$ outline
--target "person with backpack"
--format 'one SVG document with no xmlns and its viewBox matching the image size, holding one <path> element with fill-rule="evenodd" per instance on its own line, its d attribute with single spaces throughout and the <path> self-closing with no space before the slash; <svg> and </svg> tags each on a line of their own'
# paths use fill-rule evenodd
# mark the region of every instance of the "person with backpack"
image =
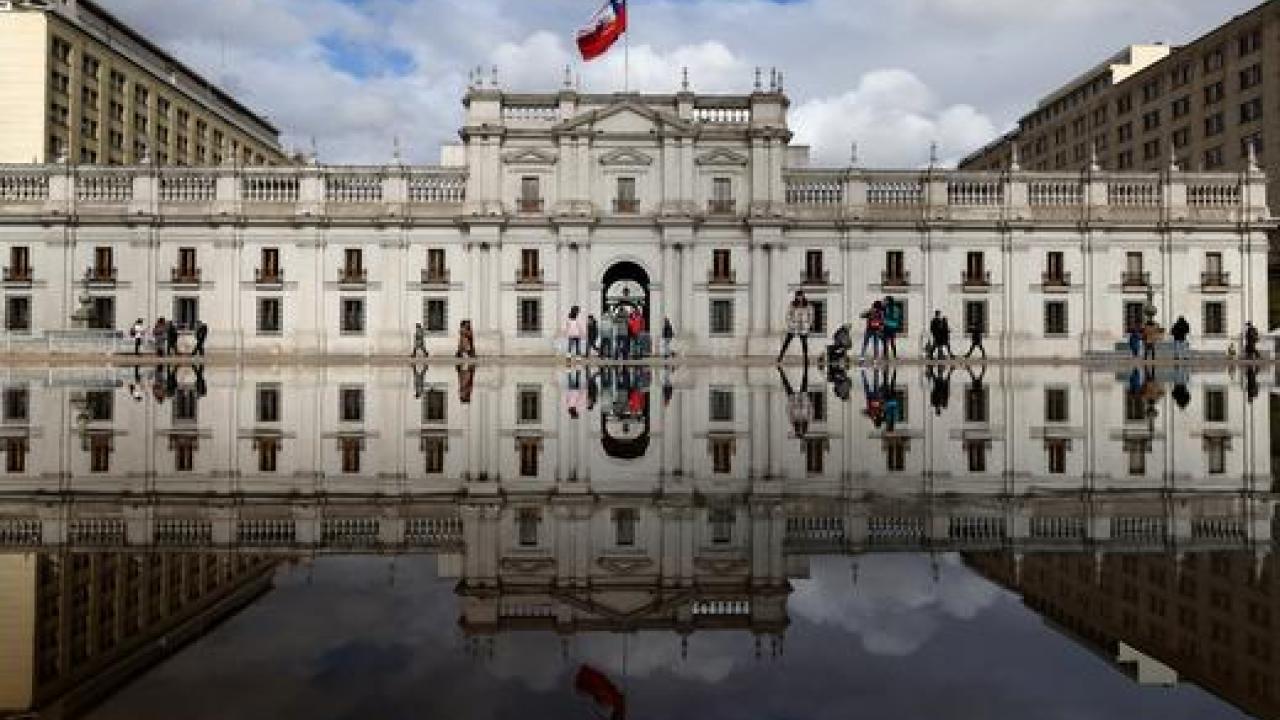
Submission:
<svg viewBox="0 0 1280 720">
<path fill-rule="evenodd" d="M 870 309 L 861 315 L 865 322 L 863 342 L 860 354 L 860 360 L 865 360 L 867 346 L 871 343 L 874 358 L 878 359 L 883 338 L 884 324 L 884 310 L 882 302 L 877 300 L 872 305 Z"/>
<path fill-rule="evenodd" d="M 170 321 L 166 325 L 165 331 L 166 335 L 166 351 L 168 355 L 175 356 L 179 354 L 178 344 L 179 336 L 178 323 Z"/>
<path fill-rule="evenodd" d="M 955 357 L 950 345 L 950 331 L 947 319 L 942 314 L 939 309 L 930 323 L 931 349 L 930 356 L 935 359 L 943 359 L 945 350 L 945 357 L 951 359 Z"/>
<path fill-rule="evenodd" d="M 643 337 L 647 330 L 645 319 L 639 307 L 633 308 L 627 321 L 627 334 L 632 356 L 636 359 L 640 359 L 644 352 Z"/>
<path fill-rule="evenodd" d="M 789 306 L 786 315 L 786 321 L 787 329 L 785 339 L 776 361 L 777 364 L 781 364 L 792 340 L 798 337 L 800 340 L 805 364 L 808 365 L 808 335 L 812 329 L 814 314 L 813 308 L 807 299 L 803 291 L 796 291 L 792 302 Z"/>
<path fill-rule="evenodd" d="M 430 356 L 425 346 L 425 340 L 426 334 L 424 326 L 420 323 L 416 323 L 413 336 L 413 348 L 411 354 L 411 358 L 415 358 L 420 350 L 425 358 Z"/>
<path fill-rule="evenodd" d="M 884 323 L 883 336 L 884 354 L 887 359 L 891 351 L 894 358 L 898 357 L 896 338 L 903 325 L 903 313 L 901 304 L 891 297 L 886 297 L 884 303 Z"/>
<path fill-rule="evenodd" d="M 1171 328 L 1170 333 L 1173 339 L 1173 354 L 1175 360 L 1189 358 L 1189 346 L 1187 340 L 1191 330 L 1189 324 L 1184 316 L 1179 316 Z"/>
<path fill-rule="evenodd" d="M 1127 341 L 1129 349 L 1133 358 L 1138 358 L 1142 352 L 1142 333 L 1139 325 L 1134 324 L 1129 327 L 1127 334 Z"/>
</svg>

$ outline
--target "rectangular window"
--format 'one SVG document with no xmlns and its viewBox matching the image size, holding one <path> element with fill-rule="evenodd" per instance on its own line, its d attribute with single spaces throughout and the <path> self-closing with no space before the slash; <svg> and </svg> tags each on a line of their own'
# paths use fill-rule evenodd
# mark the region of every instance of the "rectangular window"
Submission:
<svg viewBox="0 0 1280 720">
<path fill-rule="evenodd" d="M 198 438 L 191 436 L 176 436 L 170 436 L 170 448 L 174 453 L 175 472 L 190 472 L 194 470 L 195 453 L 198 448 Z"/>
<path fill-rule="evenodd" d="M 280 260 L 280 253 L 278 248 L 261 248 L 261 264 L 258 274 L 257 282 L 262 283 L 278 283 L 282 278 Z"/>
<path fill-rule="evenodd" d="M 1223 475 L 1227 469 L 1227 455 L 1230 448 L 1230 439 L 1226 437 L 1205 437 L 1204 444 L 1206 456 L 1206 468 L 1209 475 Z"/>
<path fill-rule="evenodd" d="M 1172 142 L 1174 147 L 1179 149 L 1184 148 L 1190 143 L 1190 129 L 1187 127 L 1183 127 L 1176 130 L 1172 133 Z"/>
<path fill-rule="evenodd" d="M 1220 388 L 1207 388 L 1205 391 L 1205 421 L 1212 423 L 1223 423 L 1227 421 L 1227 390 Z"/>
<path fill-rule="evenodd" d="M 1143 157 L 1144 161 L 1157 160 L 1161 158 L 1161 139 L 1155 139 L 1143 143 Z"/>
<path fill-rule="evenodd" d="M 363 283 L 368 279 L 363 264 L 363 254 L 362 249 L 354 248 L 345 248 L 343 254 L 343 263 L 339 275 L 339 281 L 346 283 Z"/>
<path fill-rule="evenodd" d="M 341 313 L 340 328 L 341 333 L 345 335 L 363 335 L 365 331 L 365 301 L 361 298 L 342 298 L 340 309 Z"/>
<path fill-rule="evenodd" d="M 345 474 L 358 474 L 361 470 L 363 443 L 363 438 L 339 438 L 338 443 L 341 462 L 341 471 Z"/>
<path fill-rule="evenodd" d="M 526 478 L 536 478 L 539 473 L 539 462 L 541 450 L 541 440 L 534 438 L 517 439 L 517 445 L 519 457 L 519 476 Z"/>
<path fill-rule="evenodd" d="M 175 297 L 173 303 L 173 311 L 172 318 L 181 331 L 193 331 L 199 323 L 199 299 L 195 297 Z"/>
<path fill-rule="evenodd" d="M 986 472 L 987 468 L 987 456 L 989 445 L 988 441 L 984 440 L 966 440 L 963 444 L 967 460 L 968 471 L 973 473 Z"/>
<path fill-rule="evenodd" d="M 1202 327 L 1206 336 L 1222 336 L 1226 334 L 1227 323 L 1226 312 L 1226 303 L 1219 301 L 1204 303 Z"/>
<path fill-rule="evenodd" d="M 1214 170 L 1222 167 L 1224 163 L 1223 146 L 1217 146 L 1204 151 L 1203 165 L 1205 170 Z"/>
<path fill-rule="evenodd" d="M 897 437 L 885 437 L 882 441 L 882 448 L 885 454 L 886 471 L 893 473 L 905 472 L 907 456 L 910 448 L 909 439 Z"/>
<path fill-rule="evenodd" d="M 827 332 L 827 301 L 819 299 L 813 299 L 809 301 L 813 312 L 813 323 L 811 329 L 813 336 L 824 336 Z"/>
<path fill-rule="evenodd" d="M 825 468 L 825 457 L 827 453 L 829 445 L 828 440 L 821 438 L 809 438 L 804 441 L 806 465 L 806 473 L 810 475 L 819 475 L 823 473 Z"/>
<path fill-rule="evenodd" d="M 270 335 L 279 334 L 282 330 L 282 300 L 278 298 L 259 298 L 257 302 L 257 334 L 262 335 Z"/>
<path fill-rule="evenodd" d="M 710 422 L 732 422 L 734 418 L 734 394 L 731 389 L 719 388 L 711 388 L 708 394 L 708 413 Z"/>
<path fill-rule="evenodd" d="M 731 261 L 731 251 L 727 249 L 714 249 L 712 252 L 712 263 L 711 272 L 709 280 L 713 283 L 731 283 L 735 281 Z"/>
<path fill-rule="evenodd" d="M 1173 101 L 1172 106 L 1172 118 L 1177 119 L 1184 117 L 1190 113 L 1190 95 L 1185 95 Z"/>
<path fill-rule="evenodd" d="M 970 333 L 977 331 L 985 335 L 988 333 L 988 322 L 987 305 L 986 301 L 977 300 L 979 301 L 966 301 L 964 304 L 964 325 L 963 332 Z"/>
<path fill-rule="evenodd" d="M 617 179 L 615 206 L 615 212 L 622 213 L 636 213 L 639 209 L 639 205 L 636 193 L 636 180 L 632 177 L 622 177 Z"/>
<path fill-rule="evenodd" d="M 538 335 L 542 332 L 542 323 L 541 300 L 537 298 L 520 298 L 518 302 L 518 319 L 517 329 L 519 334 L 527 336 Z"/>
<path fill-rule="evenodd" d="M 720 438 L 714 438 L 709 441 L 709 450 L 712 460 L 712 470 L 714 474 L 728 474 L 732 472 L 732 462 L 735 451 L 735 444 L 732 439 Z"/>
<path fill-rule="evenodd" d="M 26 456 L 29 449 L 27 438 L 7 438 L 4 442 L 5 446 L 6 460 L 6 472 L 12 474 L 26 473 Z"/>
<path fill-rule="evenodd" d="M 1071 444 L 1069 440 L 1054 439 L 1045 441 L 1045 446 L 1047 458 L 1047 469 L 1049 474 L 1059 475 L 1067 473 L 1067 462 Z"/>
<path fill-rule="evenodd" d="M 1068 319 L 1068 306 L 1066 301 L 1047 301 L 1044 305 L 1044 332 L 1046 336 L 1053 337 L 1065 336 L 1069 334 Z"/>
<path fill-rule="evenodd" d="M 1263 77 L 1262 67 L 1261 64 L 1255 64 L 1239 72 L 1239 87 L 1241 91 L 1246 90 L 1261 84 Z"/>
<path fill-rule="evenodd" d="M 1153 110 L 1143 114 L 1142 122 L 1144 131 L 1151 131 L 1159 128 L 1161 124 L 1161 114 L 1159 110 Z"/>
<path fill-rule="evenodd" d="M 439 388 L 427 389 L 423 396 L 423 424 L 444 424 L 447 420 L 447 397 L 445 391 Z"/>
<path fill-rule="evenodd" d="M 1045 273 L 1045 281 L 1060 283 L 1065 280 L 1065 254 L 1060 251 L 1051 251 L 1046 253 Z"/>
<path fill-rule="evenodd" d="M 970 423 L 981 424 L 989 422 L 989 390 L 984 386 L 970 386 L 965 388 L 964 397 L 964 412 L 965 422 Z"/>
<path fill-rule="evenodd" d="M 516 519 L 518 544 L 522 547 L 534 547 L 538 546 L 539 527 L 541 520 L 541 511 L 535 508 L 522 508 L 517 511 Z"/>
<path fill-rule="evenodd" d="M 91 329 L 106 330 L 114 330 L 116 325 L 115 299 L 111 297 L 94 297 L 92 301 L 92 313 L 89 325 Z"/>
<path fill-rule="evenodd" d="M 535 249 L 526 248 L 521 250 L 518 280 L 528 282 L 541 280 L 542 273 L 539 250 Z"/>
<path fill-rule="evenodd" d="M 971 251 L 966 253 L 966 263 L 963 281 L 967 284 L 986 284 L 989 280 L 989 275 L 986 270 L 985 265 L 985 254 L 981 251 Z"/>
<path fill-rule="evenodd" d="M 424 455 L 424 472 L 429 475 L 438 475 L 444 473 L 448 444 L 447 437 L 439 435 L 423 435 L 421 442 L 421 448 Z"/>
<path fill-rule="evenodd" d="M 1225 96 L 1225 90 L 1223 82 L 1219 81 L 1214 83 L 1206 85 L 1204 89 L 1204 103 L 1206 107 L 1210 106 L 1222 101 Z"/>
<path fill-rule="evenodd" d="M 1069 421 L 1069 391 L 1065 388 L 1045 388 L 1045 421 L 1051 423 L 1064 423 Z"/>
<path fill-rule="evenodd" d="M 1190 63 L 1184 63 L 1174 68 L 1170 74 L 1171 83 L 1173 87 L 1181 87 L 1187 85 L 1191 79 L 1192 69 Z"/>
<path fill-rule="evenodd" d="M 518 206 L 520 212 L 541 212 L 543 205 L 540 189 L 540 178 L 533 176 L 526 176 L 521 178 L 521 191 Z"/>
<path fill-rule="evenodd" d="M 1206 72 L 1213 72 L 1221 69 L 1224 63 L 1224 52 L 1220 46 L 1205 53 L 1203 57 L 1203 67 Z"/>
<path fill-rule="evenodd" d="M 32 330 L 31 298 L 27 296 L 8 296 L 5 300 L 5 329 L 11 332 L 26 333 Z"/>
<path fill-rule="evenodd" d="M 339 419 L 343 422 L 362 422 L 364 418 L 364 387 L 344 387 L 339 389 Z"/>
<path fill-rule="evenodd" d="M 190 423 L 198 421 L 198 395 L 194 387 L 183 387 L 178 389 L 173 399 L 173 422 L 178 423 Z"/>
<path fill-rule="evenodd" d="M 1237 40 L 1238 46 L 1238 55 L 1242 57 L 1254 53 L 1262 48 L 1263 38 L 1263 32 L 1259 29 L 1255 29 L 1241 34 Z"/>
<path fill-rule="evenodd" d="M 636 543 L 636 531 L 638 523 L 638 512 L 633 508 L 618 508 L 613 511 L 613 522 L 615 530 L 615 546 L 622 547 L 633 547 Z"/>
<path fill-rule="evenodd" d="M 110 471 L 110 459 L 113 448 L 113 436 L 108 433 L 91 433 L 88 438 L 88 449 L 90 458 L 90 473 L 106 473 Z"/>
<path fill-rule="evenodd" d="M 443 298 L 425 298 L 424 303 L 424 317 L 423 324 L 427 334 L 442 335 L 448 332 L 448 300 Z"/>
<path fill-rule="evenodd" d="M 1262 118 L 1263 114 L 1263 105 L 1262 98 L 1254 98 L 1240 105 L 1239 114 L 1240 118 L 1239 122 L 1242 124 L 1256 121 Z"/>
<path fill-rule="evenodd" d="M 709 302 L 709 331 L 712 336 L 732 336 L 734 331 L 734 301 L 726 299 L 714 299 Z"/>
<path fill-rule="evenodd" d="M 820 250 L 807 250 L 805 256 L 804 281 L 809 284 L 824 284 L 830 279 L 824 267 L 824 253 Z"/>
<path fill-rule="evenodd" d="M 733 530 L 736 519 L 736 513 L 731 508 L 714 508 L 709 511 L 708 516 L 712 543 L 716 545 L 724 545 L 732 542 Z"/>
<path fill-rule="evenodd" d="M 894 250 L 892 251 L 886 251 L 884 273 L 882 280 L 884 284 L 892 284 L 901 285 L 906 283 L 908 278 L 907 272 L 905 266 L 905 255 L 904 251 Z"/>
<path fill-rule="evenodd" d="M 6 388 L 3 393 L 3 419 L 7 422 L 26 422 L 29 418 L 29 392 L 27 388 Z"/>
<path fill-rule="evenodd" d="M 26 246 L 16 245 L 10 247 L 9 267 L 5 268 L 4 280 L 13 280 L 18 281 L 30 279 L 31 275 L 30 249 Z"/>
<path fill-rule="evenodd" d="M 96 422 L 109 422 L 113 420 L 114 394 L 109 390 L 93 390 L 85 393 L 85 408 L 89 421 Z"/>
<path fill-rule="evenodd" d="M 255 438 L 253 441 L 253 447 L 258 457 L 258 471 L 264 473 L 273 473 L 277 471 L 279 448 L 279 441 L 274 438 Z"/>
<path fill-rule="evenodd" d="M 1132 138 L 1132 123 L 1125 123 L 1117 127 L 1117 138 L 1118 142 L 1122 143 L 1130 141 Z"/>
<path fill-rule="evenodd" d="M 281 398 L 281 386 L 277 384 L 258 384 L 256 388 L 256 422 L 261 423 L 276 423 L 280 421 Z"/>
<path fill-rule="evenodd" d="M 541 392 L 538 387 L 520 387 L 517 392 L 517 421 L 521 424 L 535 424 L 541 422 Z"/>
<path fill-rule="evenodd" d="M 717 177 L 712 179 L 712 196 L 709 205 L 709 212 L 713 214 L 726 214 L 734 212 L 734 204 L 731 178 L 725 177 Z"/>
<path fill-rule="evenodd" d="M 432 248 L 427 250 L 426 277 L 424 282 L 448 282 L 449 276 L 446 254 L 445 250 L 441 248 Z"/>
</svg>

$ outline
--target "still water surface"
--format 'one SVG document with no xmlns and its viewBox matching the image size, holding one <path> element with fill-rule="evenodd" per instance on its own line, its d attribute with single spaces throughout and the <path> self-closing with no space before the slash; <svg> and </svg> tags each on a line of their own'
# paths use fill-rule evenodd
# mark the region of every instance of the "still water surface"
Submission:
<svg viewBox="0 0 1280 720">
<path fill-rule="evenodd" d="M 451 717 L 812 718 L 853 716 L 1171 718 L 1279 717 L 1280 588 L 1273 546 L 1277 506 L 1271 470 L 1271 377 L 1238 371 L 987 367 L 854 371 L 846 377 L 730 367 L 617 372 L 419 366 L 411 368 L 127 368 L 109 371 L 6 371 L 0 446 L 0 713 L 103 718 Z"/>
</svg>

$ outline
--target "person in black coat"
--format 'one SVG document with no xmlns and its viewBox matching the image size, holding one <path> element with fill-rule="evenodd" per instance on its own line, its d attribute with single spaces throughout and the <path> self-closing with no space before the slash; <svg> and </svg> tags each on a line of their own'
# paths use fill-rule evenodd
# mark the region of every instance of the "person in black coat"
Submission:
<svg viewBox="0 0 1280 720">
<path fill-rule="evenodd" d="M 599 325 L 597 320 L 594 315 L 589 315 L 587 322 L 587 348 L 586 353 L 589 357 L 593 353 L 600 355 L 599 341 L 600 337 Z"/>
<path fill-rule="evenodd" d="M 196 343 L 192 353 L 193 356 L 205 356 L 205 344 L 209 331 L 206 323 L 199 322 L 195 331 L 195 337 Z"/>
<path fill-rule="evenodd" d="M 176 322 L 170 322 L 166 323 L 166 351 L 168 355 L 178 355 L 178 342 L 179 332 Z"/>
</svg>

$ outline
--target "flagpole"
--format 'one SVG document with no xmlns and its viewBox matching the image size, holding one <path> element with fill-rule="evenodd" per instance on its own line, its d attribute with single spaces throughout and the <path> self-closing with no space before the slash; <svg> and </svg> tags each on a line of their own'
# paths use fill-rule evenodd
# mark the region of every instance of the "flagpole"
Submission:
<svg viewBox="0 0 1280 720">
<path fill-rule="evenodd" d="M 626 26 L 623 33 L 624 37 L 624 93 L 629 92 L 629 57 L 631 18 L 630 8 L 626 8 Z"/>
</svg>

